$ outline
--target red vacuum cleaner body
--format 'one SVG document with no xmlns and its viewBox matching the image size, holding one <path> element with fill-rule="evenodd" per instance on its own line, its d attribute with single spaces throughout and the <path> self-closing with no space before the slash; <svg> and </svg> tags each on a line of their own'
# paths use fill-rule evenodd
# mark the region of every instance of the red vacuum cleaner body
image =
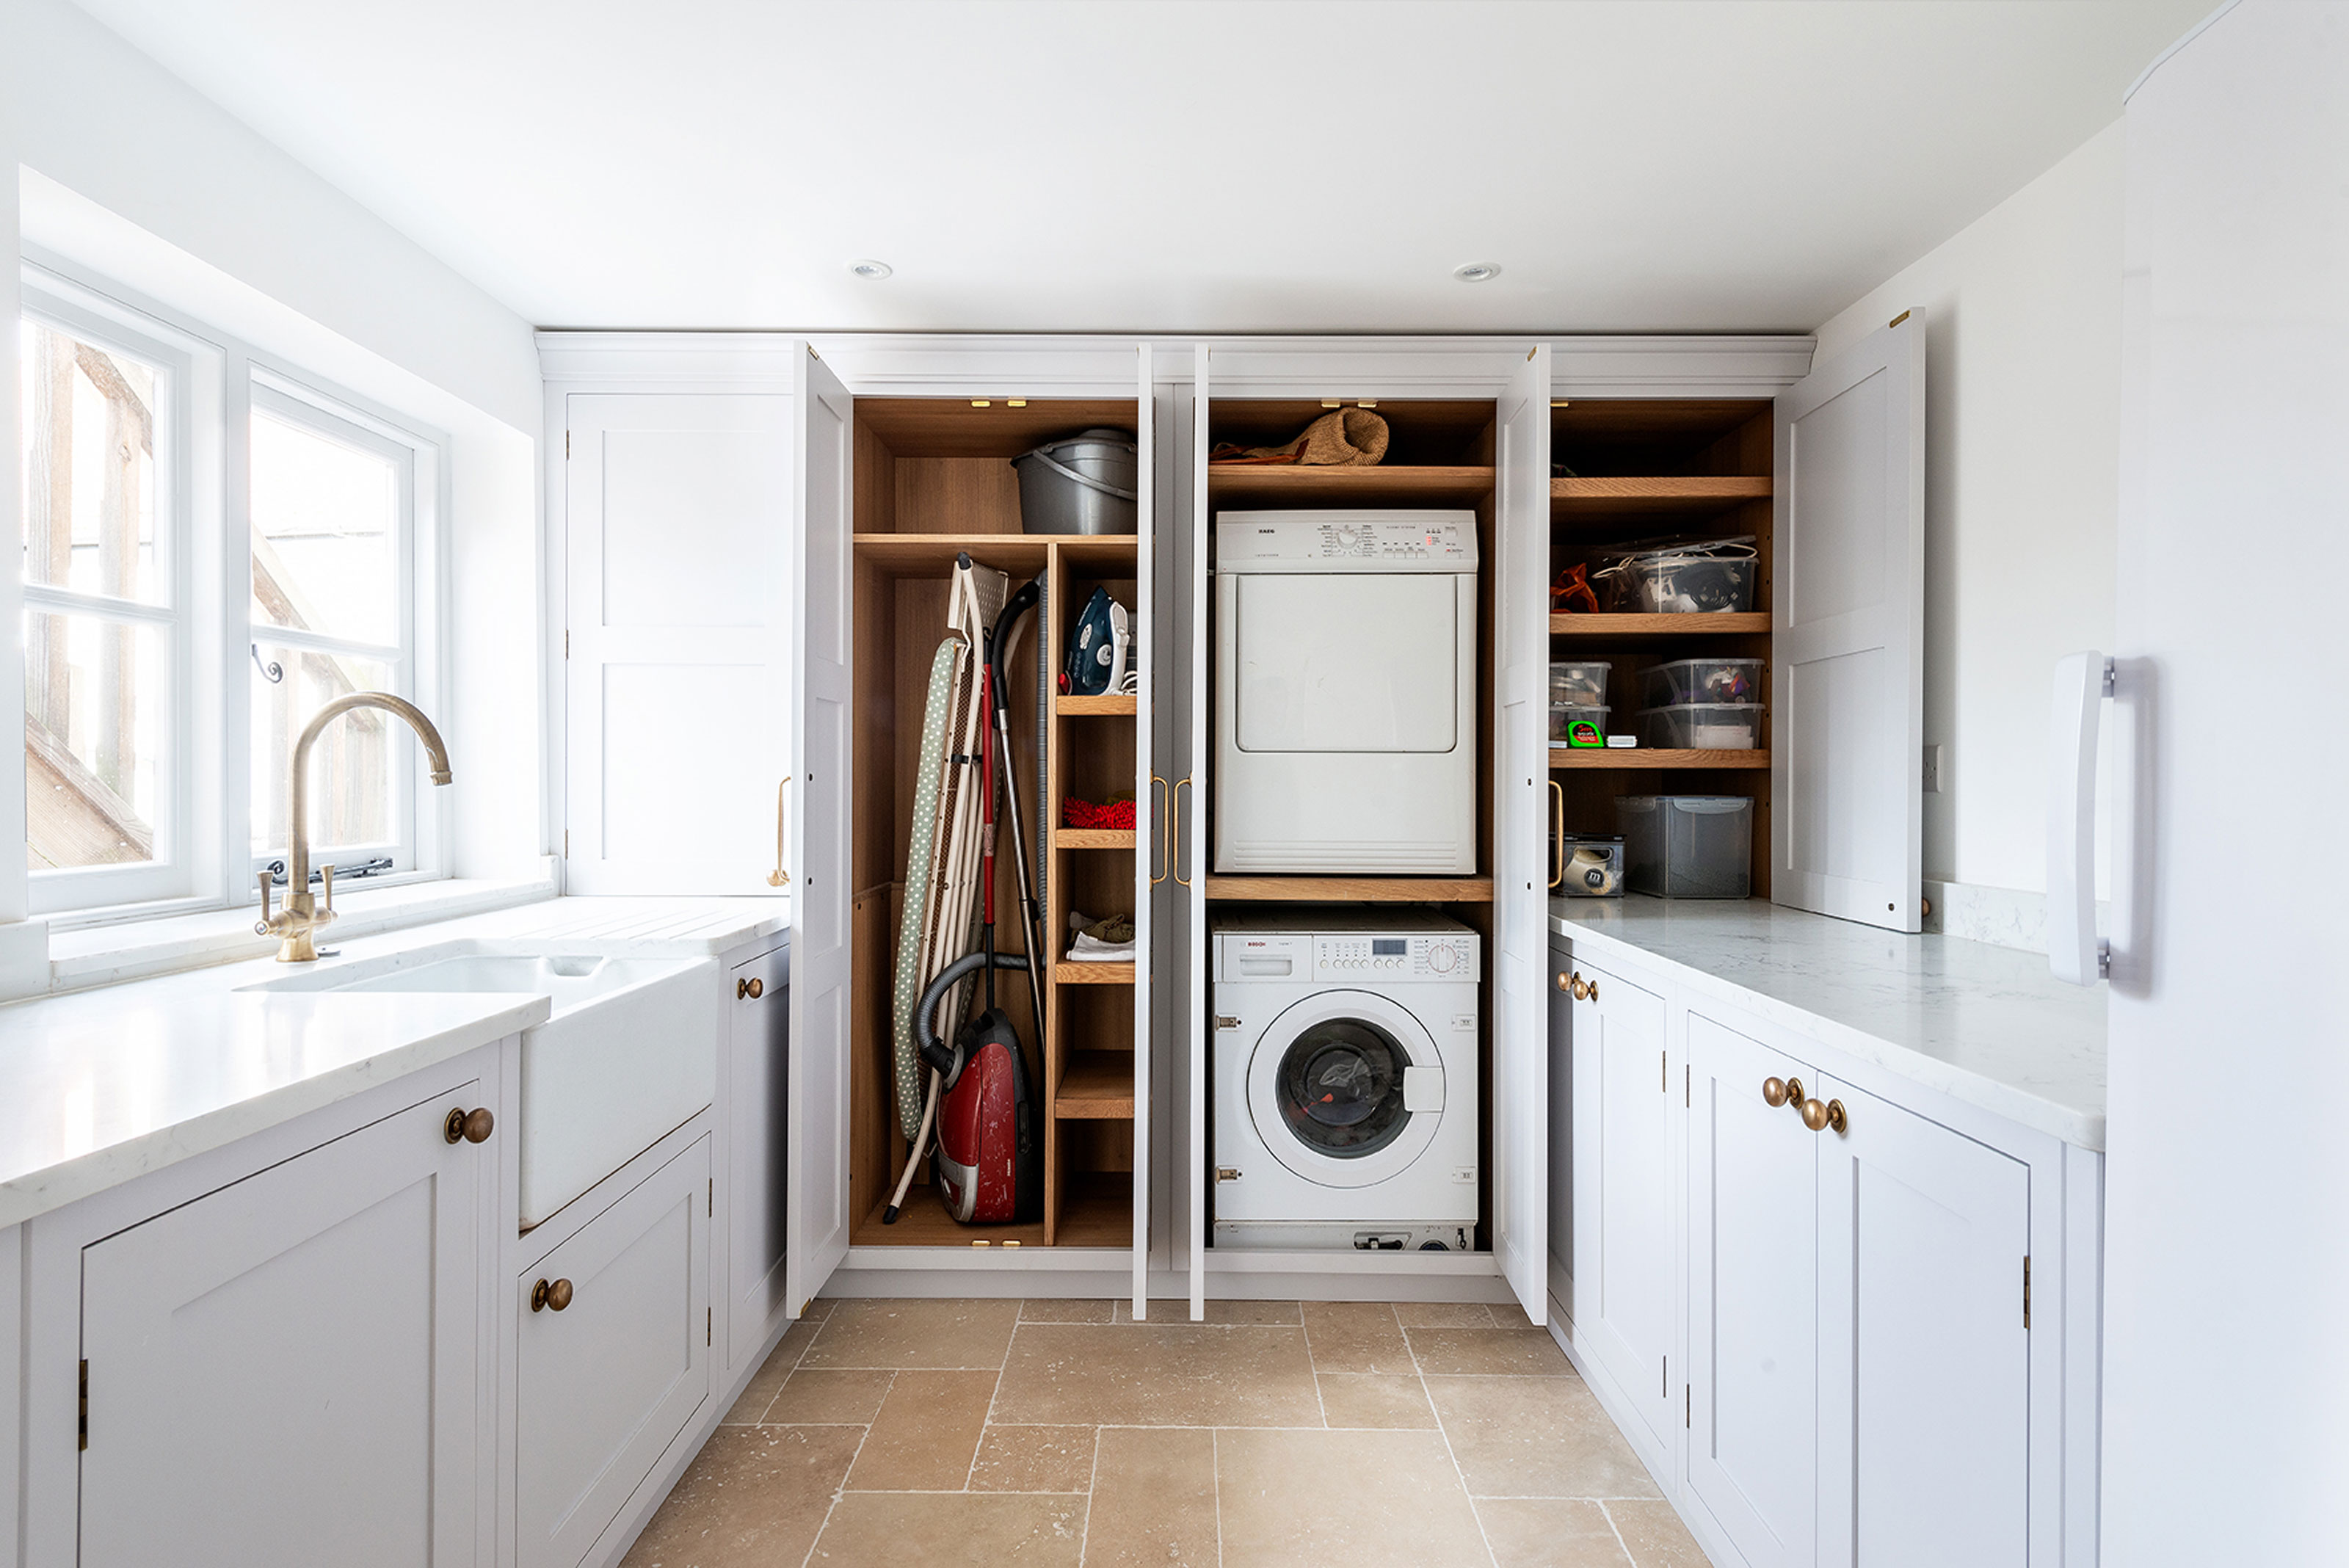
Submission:
<svg viewBox="0 0 2349 1568">
<path fill-rule="evenodd" d="M 1006 1223 L 1029 1219 L 1040 1208 L 1040 1162 L 1037 1158 L 1033 1102 L 1022 1052 L 1008 1015 L 991 1007 L 966 1027 L 959 1043 L 963 1058 L 962 1071 L 942 1097 L 939 1109 L 935 1179 L 943 1205 L 956 1220 L 967 1223 Z"/>
</svg>

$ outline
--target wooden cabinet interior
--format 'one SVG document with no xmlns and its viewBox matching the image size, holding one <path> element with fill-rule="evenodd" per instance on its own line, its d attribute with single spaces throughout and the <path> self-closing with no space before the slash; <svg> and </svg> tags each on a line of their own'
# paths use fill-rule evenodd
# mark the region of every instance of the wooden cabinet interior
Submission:
<svg viewBox="0 0 2349 1568">
<path fill-rule="evenodd" d="M 1061 799 L 1071 794 L 1097 802 L 1135 795 L 1135 699 L 1132 696 L 1036 700 L 1038 659 L 1056 663 L 1079 609 L 1098 586 L 1132 608 L 1137 604 L 1135 536 L 1023 535 L 1018 477 L 1009 460 L 1048 441 L 1092 428 L 1133 429 L 1137 409 L 1131 400 L 857 399 L 854 443 L 855 684 L 851 1039 L 851 1179 L 855 1245 L 1052 1244 L 1126 1248 L 1132 1242 L 1133 966 L 1067 964 L 1068 913 L 1131 914 L 1137 835 L 1130 831 L 1062 829 Z M 920 1173 L 896 1225 L 880 1220 L 906 1153 L 891 1080 L 892 995 L 929 670 L 947 627 L 947 589 L 957 555 L 968 550 L 975 563 L 1006 572 L 1012 587 L 1043 575 L 1049 590 L 1044 610 L 1023 637 L 1007 674 L 1009 724 L 1031 862 L 1044 873 L 1045 936 L 1046 1027 L 1039 1032 L 1023 976 L 1002 971 L 996 993 L 1028 1048 L 1046 1158 L 1044 1215 L 1033 1223 L 963 1227 L 947 1217 Z M 1028 951 L 1009 823 L 998 839 L 996 944 L 1003 951 Z M 1041 727 L 1043 778 L 1033 766 Z"/>
<path fill-rule="evenodd" d="M 1560 400 L 1552 409 L 1551 459 L 1572 472 L 1551 480 L 1550 568 L 1552 576 L 1597 547 L 1649 540 L 1753 536 L 1757 553 L 1754 608 L 1747 613 L 1691 614 L 1557 613 L 1550 618 L 1552 659 L 1607 659 L 1610 730 L 1637 733 L 1645 670 L 1674 659 L 1709 656 L 1764 659 L 1762 745 L 1746 751 L 1551 749 L 1550 766 L 1568 834 L 1616 834 L 1615 800 L 1622 795 L 1671 794 L 1738 795 L 1754 800 L 1750 889 L 1756 898 L 1770 896 L 1771 733 L 1777 718 L 1770 702 L 1773 545 L 1772 403 L 1765 400 Z"/>
</svg>

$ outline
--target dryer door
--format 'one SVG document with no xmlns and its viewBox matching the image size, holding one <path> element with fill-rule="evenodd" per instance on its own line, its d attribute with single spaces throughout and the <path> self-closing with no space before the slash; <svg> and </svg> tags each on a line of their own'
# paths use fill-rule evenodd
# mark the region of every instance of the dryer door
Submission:
<svg viewBox="0 0 2349 1568">
<path fill-rule="evenodd" d="M 1384 996 L 1360 991 L 1330 991 L 1309 996 L 1280 1014 L 1260 1037 L 1247 1063 L 1247 1105 L 1257 1137 L 1278 1161 L 1298 1177 L 1329 1188 L 1363 1188 L 1387 1180 L 1406 1170 L 1427 1150 L 1446 1104 L 1442 1059 L 1429 1032 L 1409 1012 Z"/>
<path fill-rule="evenodd" d="M 1237 660 L 1235 732 L 1237 746 L 1250 753 L 1450 753 L 1461 740 L 1458 668 L 1464 654 L 1454 576 L 1418 574 L 1240 575 L 1235 576 L 1236 607 L 1226 629 L 1227 656 Z"/>
</svg>

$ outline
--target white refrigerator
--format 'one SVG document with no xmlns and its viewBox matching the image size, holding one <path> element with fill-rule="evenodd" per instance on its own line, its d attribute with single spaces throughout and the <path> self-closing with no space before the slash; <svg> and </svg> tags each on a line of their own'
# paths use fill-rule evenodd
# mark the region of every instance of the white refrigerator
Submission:
<svg viewBox="0 0 2349 1568">
<path fill-rule="evenodd" d="M 2114 767 L 2101 1561 L 2109 1566 L 2349 1564 L 2349 5 L 2325 0 L 2245 0 L 2213 16 L 2142 78 L 2127 106 L 2126 388 L 2116 636 L 2105 744 Z M 2097 956 L 2079 816 L 2060 794 L 2050 820 L 2053 961 L 2093 982 Z M 2097 659 L 2058 677 L 2058 737 L 2096 713 Z M 2061 785 L 2094 769 L 2085 745 L 2058 752 Z"/>
</svg>

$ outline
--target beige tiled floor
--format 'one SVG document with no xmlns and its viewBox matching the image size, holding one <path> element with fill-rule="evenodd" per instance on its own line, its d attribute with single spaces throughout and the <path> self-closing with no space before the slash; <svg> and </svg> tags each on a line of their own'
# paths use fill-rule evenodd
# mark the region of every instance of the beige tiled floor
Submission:
<svg viewBox="0 0 2349 1568">
<path fill-rule="evenodd" d="M 1126 1304 L 1102 1302 L 857 1301 L 817 1303 L 761 1369 L 631 1551 L 623 1568 L 786 1568 L 790 1565 L 1019 1564 L 1235 1568 L 1340 1561 L 1360 1568 L 1705 1568 L 1706 1559 L 1554 1343 L 1511 1313 L 1476 1305 L 1214 1303 L 1208 1323 L 1133 1321 Z"/>
</svg>

